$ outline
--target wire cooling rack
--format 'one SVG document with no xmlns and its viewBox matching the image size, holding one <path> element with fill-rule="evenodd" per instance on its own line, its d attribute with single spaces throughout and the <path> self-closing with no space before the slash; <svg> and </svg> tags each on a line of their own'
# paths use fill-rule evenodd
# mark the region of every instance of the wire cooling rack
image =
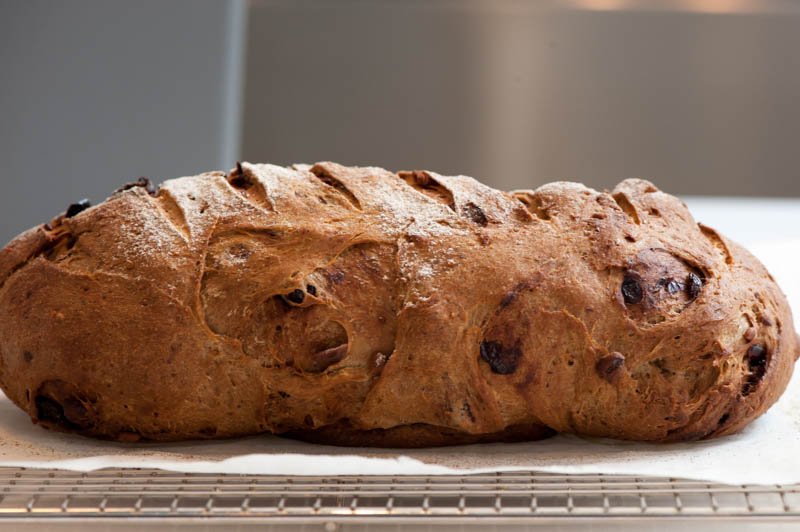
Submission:
<svg viewBox="0 0 800 532">
<path fill-rule="evenodd" d="M 597 475 L 563 475 L 532 472 L 442 476 L 340 476 L 336 477 L 186 474 L 154 470 L 111 469 L 87 473 L 0 467 L 0 525 L 27 520 L 73 520 L 90 517 L 106 524 L 134 519 L 180 522 L 224 522 L 296 525 L 321 525 L 320 530 L 335 530 L 355 524 L 372 523 L 425 523 L 426 528 L 438 524 L 562 524 L 590 519 L 642 521 L 656 526 L 660 522 L 680 518 L 698 520 L 738 518 L 734 522 L 751 520 L 800 523 L 800 486 L 733 486 L 686 480 Z"/>
</svg>

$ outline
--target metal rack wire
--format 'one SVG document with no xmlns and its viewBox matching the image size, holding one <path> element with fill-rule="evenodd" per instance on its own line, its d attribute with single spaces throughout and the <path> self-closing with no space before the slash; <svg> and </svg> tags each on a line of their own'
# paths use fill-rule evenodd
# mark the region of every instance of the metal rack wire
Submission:
<svg viewBox="0 0 800 532">
<path fill-rule="evenodd" d="M 157 470 L 104 470 L 90 473 L 0 468 L 0 523 L 8 519 L 98 517 L 109 519 L 154 517 L 173 520 L 192 518 L 309 522 L 336 523 L 382 519 L 394 522 L 434 517 L 451 523 L 480 517 L 482 522 L 533 522 L 544 519 L 559 521 L 604 517 L 655 519 L 674 516 L 702 519 L 722 517 L 800 519 L 800 486 L 730 486 L 687 480 L 595 475 L 562 475 L 531 472 L 449 476 L 380 476 L 292 477 L 261 475 L 219 475 L 174 473 Z"/>
</svg>

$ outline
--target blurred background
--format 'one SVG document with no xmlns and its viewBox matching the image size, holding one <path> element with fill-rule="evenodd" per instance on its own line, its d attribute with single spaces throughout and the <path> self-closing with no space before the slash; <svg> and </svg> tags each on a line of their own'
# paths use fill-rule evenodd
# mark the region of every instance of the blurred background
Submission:
<svg viewBox="0 0 800 532">
<path fill-rule="evenodd" d="M 331 160 L 354 165 L 379 165 L 393 170 L 424 168 L 450 174 L 469 174 L 497 188 L 532 188 L 551 180 L 578 180 L 603 189 L 626 177 L 646 177 L 668 192 L 684 195 L 800 197 L 800 2 L 793 0 L 241 0 L 72 0 L 68 2 L 0 0 L 0 242 L 57 214 L 83 196 L 99 202 L 120 185 L 143 175 L 157 181 L 211 169 L 228 169 L 239 159 L 282 164 Z"/>
</svg>

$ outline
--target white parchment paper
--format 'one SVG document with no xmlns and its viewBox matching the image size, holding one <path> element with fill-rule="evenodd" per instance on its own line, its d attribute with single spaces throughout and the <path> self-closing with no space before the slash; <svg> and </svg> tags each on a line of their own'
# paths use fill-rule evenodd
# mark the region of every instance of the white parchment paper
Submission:
<svg viewBox="0 0 800 532">
<path fill-rule="evenodd" d="M 784 396 L 771 410 L 739 434 L 711 441 L 671 444 L 645 444 L 560 435 L 544 441 L 512 444 L 489 444 L 418 450 L 348 449 L 297 442 L 270 436 L 257 436 L 232 440 L 167 444 L 126 444 L 97 441 L 78 436 L 54 433 L 32 425 L 29 417 L 0 395 L 0 466 L 46 467 L 85 471 L 109 467 L 152 467 L 181 472 L 275 474 L 285 475 L 436 474 L 530 470 L 563 473 L 600 473 L 699 479 L 734 484 L 784 484 L 800 482 L 800 372 L 797 372 Z M 795 273 L 800 255 L 800 240 L 750 246 L 752 251 L 763 260 L 788 295 L 795 311 L 800 313 L 800 281 L 796 280 Z"/>
</svg>

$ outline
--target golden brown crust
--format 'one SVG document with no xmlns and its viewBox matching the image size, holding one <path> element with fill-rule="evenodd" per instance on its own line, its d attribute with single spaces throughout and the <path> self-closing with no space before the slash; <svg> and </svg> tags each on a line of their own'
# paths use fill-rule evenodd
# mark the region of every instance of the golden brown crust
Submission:
<svg viewBox="0 0 800 532">
<path fill-rule="evenodd" d="M 532 191 L 500 192 L 469 178 L 416 171 L 394 174 L 378 168 L 351 168 L 322 163 L 289 168 L 245 164 L 228 174 L 217 172 L 165 182 L 157 193 L 140 184 L 118 192 L 103 204 L 24 233 L 0 252 L 0 385 L 11 399 L 45 427 L 125 441 L 225 437 L 263 432 L 286 433 L 319 442 L 350 445 L 418 446 L 543 437 L 553 431 L 648 441 L 674 441 L 712 437 L 737 431 L 768 408 L 783 392 L 798 354 L 798 342 L 785 298 L 758 260 L 708 227 L 697 226 L 683 203 L 642 180 L 626 180 L 608 194 L 571 183 L 553 183 Z"/>
</svg>

